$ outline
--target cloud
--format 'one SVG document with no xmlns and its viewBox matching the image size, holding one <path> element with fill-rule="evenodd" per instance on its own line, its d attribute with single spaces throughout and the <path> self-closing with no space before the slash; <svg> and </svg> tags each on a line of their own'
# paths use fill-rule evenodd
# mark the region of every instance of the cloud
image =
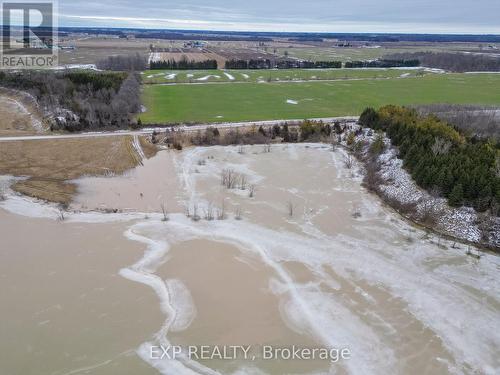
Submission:
<svg viewBox="0 0 500 375">
<path fill-rule="evenodd" d="M 59 0 L 60 25 L 73 26 L 94 26 L 160 28 L 177 28 L 221 30 L 339 32 L 397 32 L 420 33 L 500 33 L 500 24 L 497 19 L 500 12 L 500 0 L 477 0 L 473 2 L 466 0 L 421 0 L 417 1 L 399 0 L 313 0 L 300 2 L 292 0 L 186 0 L 179 2 L 156 0 L 145 0 L 140 3 L 130 0 L 109 0 L 105 2 L 86 2 Z"/>
</svg>

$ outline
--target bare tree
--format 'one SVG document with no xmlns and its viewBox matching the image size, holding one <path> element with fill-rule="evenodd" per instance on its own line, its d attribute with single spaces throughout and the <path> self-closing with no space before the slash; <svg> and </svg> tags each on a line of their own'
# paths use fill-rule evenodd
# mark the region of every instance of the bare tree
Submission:
<svg viewBox="0 0 500 375">
<path fill-rule="evenodd" d="M 238 182 L 238 176 L 233 169 L 223 169 L 221 175 L 221 185 L 227 188 L 227 189 L 231 189 L 235 188 Z"/>
<path fill-rule="evenodd" d="M 435 156 L 442 155 L 446 155 L 449 151 L 452 145 L 450 141 L 447 141 L 442 138 L 438 137 L 437 136 L 431 148 L 432 151 Z"/>
<path fill-rule="evenodd" d="M 65 213 L 64 209 L 60 208 L 58 212 L 58 220 L 60 221 L 64 221 L 65 219 Z"/>
<path fill-rule="evenodd" d="M 254 197 L 255 193 L 255 186 L 256 185 L 253 184 L 249 185 L 249 197 L 252 198 Z"/>
<path fill-rule="evenodd" d="M 166 222 L 167 221 L 169 220 L 168 213 L 166 206 L 167 205 L 162 203 L 161 206 L 162 211 L 163 215 L 162 221 Z"/>
<path fill-rule="evenodd" d="M 247 179 L 246 175 L 242 174 L 240 174 L 239 177 L 239 182 L 240 180 L 239 186 L 240 190 L 245 190 L 247 185 Z"/>
<path fill-rule="evenodd" d="M 99 69 L 103 70 L 126 71 L 142 71 L 148 68 L 148 61 L 145 55 L 138 54 L 132 55 L 126 55 L 110 56 L 104 59 L 97 61 L 96 66 Z"/>
<path fill-rule="evenodd" d="M 235 211 L 235 219 L 238 220 L 242 220 L 242 211 L 240 207 L 237 207 Z"/>
<path fill-rule="evenodd" d="M 192 220 L 195 221 L 199 221 L 200 219 L 200 217 L 198 213 L 198 205 L 199 204 L 195 203 L 193 205 L 193 213 L 191 217 Z"/>
<path fill-rule="evenodd" d="M 212 221 L 214 218 L 214 216 L 212 204 L 210 201 L 205 209 L 205 220 L 210 221 Z"/>
<path fill-rule="evenodd" d="M 344 164 L 347 169 L 351 169 L 353 167 L 354 161 L 354 160 L 351 154 L 346 154 L 344 157 Z"/>
<path fill-rule="evenodd" d="M 295 206 L 293 202 L 292 201 L 288 201 L 286 205 L 288 214 L 288 215 L 291 219 L 294 215 Z"/>
<path fill-rule="evenodd" d="M 221 205 L 217 210 L 217 220 L 225 220 L 226 216 L 225 209 L 225 202 L 223 198 Z"/>
</svg>

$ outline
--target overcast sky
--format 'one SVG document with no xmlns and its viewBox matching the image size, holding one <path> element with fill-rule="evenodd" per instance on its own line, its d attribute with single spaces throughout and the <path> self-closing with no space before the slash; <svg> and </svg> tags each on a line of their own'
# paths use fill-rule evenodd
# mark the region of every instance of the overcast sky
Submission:
<svg viewBox="0 0 500 375">
<path fill-rule="evenodd" d="M 88 1 L 74 0 L 59 0 L 59 25 L 64 26 L 97 26 L 223 30 L 272 31 L 351 32 L 394 32 L 417 33 L 493 33 L 500 34 L 500 0 L 301 0 L 168 0 L 92 0 Z"/>
</svg>

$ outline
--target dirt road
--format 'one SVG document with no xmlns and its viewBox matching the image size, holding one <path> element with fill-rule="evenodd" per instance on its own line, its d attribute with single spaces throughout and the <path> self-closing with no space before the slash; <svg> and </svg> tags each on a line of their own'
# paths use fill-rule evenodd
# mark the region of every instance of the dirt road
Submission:
<svg viewBox="0 0 500 375">
<path fill-rule="evenodd" d="M 224 123 L 176 126 L 172 127 L 150 128 L 144 128 L 140 130 L 124 130 L 97 132 L 75 133 L 56 134 L 0 137 L 0 142 L 34 140 L 61 139 L 88 138 L 99 137 L 122 136 L 129 136 L 148 135 L 154 132 L 164 132 L 168 129 L 175 131 L 181 131 L 190 132 L 204 130 L 211 127 L 224 128 L 243 128 L 253 126 L 259 126 L 268 127 L 286 122 L 292 125 L 301 121 L 301 119 L 294 119 L 290 120 L 278 120 L 258 121 L 244 122 Z M 336 121 L 353 122 L 357 121 L 359 117 L 332 117 L 328 118 L 315 118 L 310 120 L 330 122 Z"/>
</svg>

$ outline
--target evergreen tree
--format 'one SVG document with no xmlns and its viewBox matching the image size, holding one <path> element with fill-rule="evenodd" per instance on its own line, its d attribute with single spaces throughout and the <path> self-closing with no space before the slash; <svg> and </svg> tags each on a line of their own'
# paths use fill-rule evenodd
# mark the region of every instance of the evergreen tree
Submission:
<svg viewBox="0 0 500 375">
<path fill-rule="evenodd" d="M 457 184 L 452 190 L 448 198 L 448 201 L 451 206 L 455 206 L 457 207 L 462 205 L 463 201 L 463 188 L 461 184 Z"/>
</svg>

